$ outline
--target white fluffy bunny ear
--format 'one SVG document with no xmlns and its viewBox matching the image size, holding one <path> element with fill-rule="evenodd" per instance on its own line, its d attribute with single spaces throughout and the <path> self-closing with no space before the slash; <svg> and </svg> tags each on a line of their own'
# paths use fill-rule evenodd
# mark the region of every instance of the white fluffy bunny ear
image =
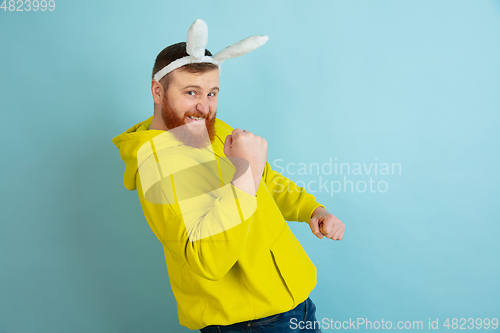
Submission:
<svg viewBox="0 0 500 333">
<path fill-rule="evenodd" d="M 268 40 L 268 36 L 252 36 L 245 39 L 235 43 L 216 53 L 213 58 L 217 63 L 221 64 L 225 60 L 232 58 L 238 57 L 254 50 L 260 47 L 265 44 Z"/>
<path fill-rule="evenodd" d="M 187 36 L 187 41 L 186 50 L 189 55 L 197 59 L 201 59 L 205 54 L 205 50 L 208 40 L 208 27 L 205 21 L 198 19 L 190 26 Z"/>
<path fill-rule="evenodd" d="M 241 56 L 258 48 L 267 42 L 269 36 L 252 36 L 235 43 L 212 56 L 205 56 L 205 50 L 208 40 L 208 28 L 206 23 L 202 19 L 197 19 L 189 28 L 187 37 L 186 48 L 187 56 L 174 60 L 156 73 L 153 78 L 154 80 L 159 81 L 166 75 L 176 69 L 191 63 L 212 63 L 218 66 L 220 75 L 221 63 L 228 59 Z"/>
</svg>

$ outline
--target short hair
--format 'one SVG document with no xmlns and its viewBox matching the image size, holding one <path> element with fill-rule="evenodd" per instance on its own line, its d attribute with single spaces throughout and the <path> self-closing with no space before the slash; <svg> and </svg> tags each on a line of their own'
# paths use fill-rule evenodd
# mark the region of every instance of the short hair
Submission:
<svg viewBox="0 0 500 333">
<path fill-rule="evenodd" d="M 186 42 L 178 42 L 180 43 L 173 44 L 165 48 L 157 55 L 153 68 L 152 74 L 152 78 L 154 78 L 154 75 L 166 66 L 170 64 L 171 62 L 189 55 L 186 50 Z M 203 73 L 207 72 L 211 70 L 218 69 L 218 65 L 211 63 L 192 63 L 179 67 L 183 70 L 185 70 L 191 73 Z M 160 82 L 164 88 L 164 91 L 166 91 L 171 81 L 171 71 L 161 79 L 160 78 Z M 212 56 L 211 52 L 207 49 L 205 49 L 205 56 Z"/>
</svg>

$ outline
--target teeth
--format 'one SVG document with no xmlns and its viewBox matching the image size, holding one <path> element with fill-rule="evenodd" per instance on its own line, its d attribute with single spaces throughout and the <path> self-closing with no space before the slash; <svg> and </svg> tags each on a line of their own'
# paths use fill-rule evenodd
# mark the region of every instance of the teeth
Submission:
<svg viewBox="0 0 500 333">
<path fill-rule="evenodd" d="M 199 120 L 204 119 L 202 117 L 198 118 L 199 117 L 187 116 L 190 118 L 195 120 Z"/>
</svg>

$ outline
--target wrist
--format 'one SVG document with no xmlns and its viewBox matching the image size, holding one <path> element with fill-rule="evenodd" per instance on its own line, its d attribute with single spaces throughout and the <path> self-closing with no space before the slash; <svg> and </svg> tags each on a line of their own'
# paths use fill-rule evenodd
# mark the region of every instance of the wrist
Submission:
<svg viewBox="0 0 500 333">
<path fill-rule="evenodd" d="M 253 196 L 255 196 L 257 191 L 257 186 L 255 185 L 255 181 L 252 175 L 250 168 L 248 168 L 244 171 L 235 173 L 235 174 L 232 180 L 232 184 L 237 187 L 241 190 Z"/>
<path fill-rule="evenodd" d="M 321 212 L 326 211 L 326 210 L 323 206 L 319 206 L 312 212 L 311 217 L 312 217 L 317 214 Z"/>
</svg>

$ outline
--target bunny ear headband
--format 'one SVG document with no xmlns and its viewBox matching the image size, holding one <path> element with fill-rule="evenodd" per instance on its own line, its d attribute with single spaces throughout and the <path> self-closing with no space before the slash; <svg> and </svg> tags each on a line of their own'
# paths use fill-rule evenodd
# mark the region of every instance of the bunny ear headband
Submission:
<svg viewBox="0 0 500 333">
<path fill-rule="evenodd" d="M 212 63 L 218 66 L 220 72 L 220 65 L 225 60 L 243 55 L 260 47 L 267 42 L 269 36 L 252 36 L 231 45 L 220 51 L 213 56 L 205 56 L 205 49 L 208 39 L 208 28 L 206 23 L 202 19 L 197 19 L 189 28 L 187 37 L 186 50 L 189 55 L 172 62 L 159 71 L 154 75 L 154 79 L 158 81 L 171 71 L 190 63 Z"/>
</svg>

